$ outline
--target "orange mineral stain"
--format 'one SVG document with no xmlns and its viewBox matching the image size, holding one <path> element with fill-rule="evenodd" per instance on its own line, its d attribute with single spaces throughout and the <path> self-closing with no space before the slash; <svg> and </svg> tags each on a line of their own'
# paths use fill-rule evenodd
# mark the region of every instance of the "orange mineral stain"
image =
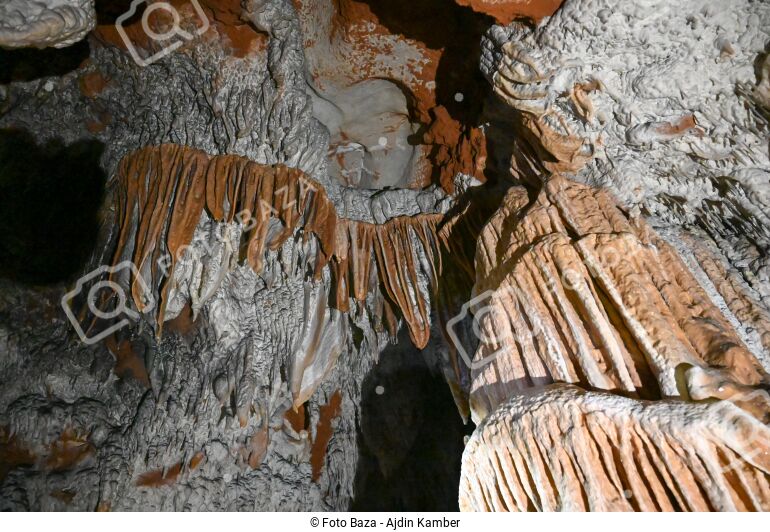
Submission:
<svg viewBox="0 0 770 532">
<path fill-rule="evenodd" d="M 313 481 L 318 481 L 323 467 L 326 454 L 332 434 L 332 424 L 335 418 L 340 415 L 342 400 L 341 392 L 338 390 L 334 392 L 327 404 L 320 407 L 319 418 L 318 424 L 316 428 L 316 435 L 311 448 L 311 457 L 312 477 Z"/>
<path fill-rule="evenodd" d="M 429 336 L 429 305 L 419 290 L 415 246 L 419 244 L 433 268 L 432 279 L 437 278 L 436 253 L 438 247 L 437 226 L 443 215 L 431 214 L 395 218 L 381 225 L 348 220 L 339 218 L 323 187 L 298 170 L 281 165 L 265 166 L 236 155 L 210 156 L 201 151 L 177 145 L 166 144 L 142 149 L 123 158 L 116 177 L 116 220 L 120 227 L 114 261 L 118 262 L 126 250 L 141 272 L 146 267 L 150 273 L 149 286 L 160 286 L 160 302 L 156 314 L 160 331 L 171 282 L 157 267 L 165 244 L 171 259 L 168 271 L 172 271 L 182 249 L 190 243 L 199 219 L 204 209 L 214 220 L 230 223 L 238 216 L 252 227 L 245 236 L 245 259 L 256 273 L 261 271 L 266 251 L 278 249 L 298 228 L 307 236 L 314 235 L 320 243 L 314 268 L 317 278 L 326 264 L 330 266 L 336 291 L 332 299 L 338 310 L 348 311 L 350 296 L 363 302 L 370 290 L 369 275 L 373 249 L 377 274 L 388 299 L 403 315 L 414 343 L 419 348 L 426 346 Z M 131 291 L 138 309 L 144 308 L 140 283 L 134 282 Z M 271 219 L 277 219 L 283 228 L 277 234 L 267 235 Z M 128 358 L 126 348 L 118 346 L 116 351 Z"/>
</svg>

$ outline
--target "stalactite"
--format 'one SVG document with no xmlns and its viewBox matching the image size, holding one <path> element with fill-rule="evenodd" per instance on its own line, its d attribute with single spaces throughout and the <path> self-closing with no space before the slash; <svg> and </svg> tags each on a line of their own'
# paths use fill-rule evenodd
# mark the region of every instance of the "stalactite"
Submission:
<svg viewBox="0 0 770 532">
<path fill-rule="evenodd" d="M 258 164 L 238 156 L 210 156 L 201 151 L 178 145 L 167 144 L 142 149 L 123 158 L 114 181 L 117 222 L 120 228 L 113 260 L 115 264 L 128 255 L 150 286 L 160 294 L 160 303 L 156 311 L 160 331 L 179 252 L 189 245 L 203 209 L 215 220 L 230 223 L 234 221 L 248 222 L 245 259 L 257 274 L 262 270 L 266 251 L 278 249 L 297 230 L 317 238 L 319 246 L 315 264 L 315 276 L 319 277 L 323 268 L 330 264 L 335 291 L 331 298 L 334 307 L 342 311 L 349 311 L 349 296 L 363 302 L 370 290 L 369 279 L 372 255 L 384 294 L 399 310 L 407 323 L 413 343 L 422 349 L 428 342 L 430 305 L 418 285 L 418 255 L 415 246 L 418 241 L 432 267 L 427 273 L 434 284 L 437 278 L 437 224 L 441 215 L 423 215 L 395 218 L 379 225 L 339 218 L 322 186 L 298 170 L 281 165 L 269 166 Z M 149 294 L 143 294 L 141 283 L 133 279 L 132 298 L 140 311 L 148 309 Z M 167 254 L 172 259 L 168 277 L 158 269 L 158 261 Z M 270 234 L 271 219 L 281 221 L 281 228 L 277 234 Z"/>
</svg>

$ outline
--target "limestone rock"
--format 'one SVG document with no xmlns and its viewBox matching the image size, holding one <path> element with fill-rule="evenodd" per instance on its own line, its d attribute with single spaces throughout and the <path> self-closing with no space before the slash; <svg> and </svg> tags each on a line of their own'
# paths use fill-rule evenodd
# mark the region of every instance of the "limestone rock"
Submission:
<svg viewBox="0 0 770 532">
<path fill-rule="evenodd" d="M 573 386 L 555 385 L 515 396 L 486 418 L 473 435 L 464 452 L 460 504 L 463 510 L 518 511 L 767 511 L 770 504 L 770 430 L 768 419 L 758 420 L 729 401 L 694 403 L 672 400 L 647 402 L 607 393 L 587 392 Z"/>
<path fill-rule="evenodd" d="M 44 510 L 336 510 L 454 496 L 458 477 L 463 429 L 439 375 L 446 379 L 461 417 L 480 424 L 466 449 L 460 493 L 463 510 L 768 509 L 767 433 L 770 335 L 767 62 L 768 3 L 755 1 L 669 0 L 477 0 L 206 0 L 172 3 L 189 34 L 168 49 L 146 29 L 168 30 L 168 12 L 126 19 L 120 2 L 89 2 L 0 0 L 0 47 L 65 46 L 89 34 L 88 41 L 62 50 L 7 50 L 0 75 L 0 134 L 40 154 L 40 165 L 0 149 L 0 236 L 0 271 L 7 253 L 32 250 L 38 265 L 61 246 L 72 221 L 45 208 L 68 185 L 83 202 L 91 236 L 72 270 L 43 287 L 0 277 L 0 508 Z M 11 210 L 41 222 L 49 247 L 25 241 L 16 221 L 5 228 Z M 80 192 L 79 163 L 98 186 Z"/>
<path fill-rule="evenodd" d="M 768 119 L 764 99 L 767 34 L 761 29 L 770 23 L 770 6 L 763 2 L 735 1 L 727 10 L 722 2 L 698 0 L 676 4 L 660 0 L 645 0 L 640 2 L 569 0 L 550 19 L 533 29 L 521 23 L 492 27 L 485 38 L 481 64 L 497 95 L 515 110 L 509 123 L 518 131 L 511 164 L 514 178 L 534 182 L 552 173 L 564 173 L 581 182 L 610 188 L 627 209 L 648 216 L 656 227 L 682 227 L 713 242 L 715 250 L 743 277 L 754 297 L 768 307 L 767 281 L 770 277 L 766 258 L 770 243 L 766 214 L 768 202 Z"/>
<path fill-rule="evenodd" d="M 150 65 L 135 64 L 111 23 L 100 26 L 85 49 L 89 54 L 64 74 L 16 80 L 2 87 L 2 127 L 28 130 L 41 144 L 56 139 L 65 149 L 85 137 L 103 145 L 100 163 L 109 180 L 95 250 L 79 276 L 126 260 L 138 262 L 142 269 L 122 268 L 111 276 L 126 297 L 126 308 L 139 316 L 94 344 L 84 344 L 63 312 L 61 299 L 75 287 L 76 278 L 45 289 L 24 287 L 6 279 L 0 280 L 0 463 L 0 505 L 4 509 L 344 510 L 352 503 L 358 457 L 357 428 L 363 379 L 406 322 L 397 305 L 404 305 L 419 343 L 429 336 L 432 263 L 422 251 L 423 244 L 432 245 L 432 226 L 448 207 L 449 197 L 434 186 L 423 189 L 366 190 L 342 185 L 328 173 L 329 131 L 314 117 L 306 80 L 301 26 L 292 2 L 273 0 L 224 9 L 221 2 L 200 2 L 213 18 L 209 31 Z M 83 305 L 74 314 L 90 337 L 110 328 Z M 249 46 L 238 47 L 231 12 L 244 17 L 255 37 Z M 258 221 L 239 216 L 244 210 L 269 215 Z M 140 55 L 154 51 L 152 43 L 137 41 Z M 136 280 L 148 279 L 148 291 Z"/>
<path fill-rule="evenodd" d="M 588 389 L 615 390 L 645 398 L 711 396 L 715 391 L 701 388 L 707 383 L 691 380 L 703 371 L 722 387 L 726 381 L 739 386 L 767 385 L 768 373 L 737 332 L 671 248 L 640 220 L 632 218 L 619 208 L 609 193 L 560 178 L 553 178 L 530 204 L 525 190 L 514 188 L 481 233 L 477 250 L 473 308 L 481 340 L 472 357 L 471 407 L 478 422 L 505 400 L 531 387 L 557 382 L 576 383 Z"/>
<path fill-rule="evenodd" d="M 674 5 L 656 0 L 634 2 L 568 0 L 554 16 L 533 28 L 520 23 L 493 27 L 485 37 L 482 69 L 509 112 L 503 116 L 519 135 L 511 136 L 511 179 L 526 186 L 513 186 L 479 234 L 475 259 L 473 296 L 449 325 L 463 331 L 472 315 L 472 333 L 453 337 L 469 369 L 470 412 L 479 425 L 464 454 L 461 507 L 471 510 L 763 510 L 768 508 L 768 423 L 770 419 L 767 346 L 768 314 L 765 259 L 768 240 L 763 219 L 767 197 L 767 116 L 763 97 L 766 36 L 759 28 L 770 15 L 767 6 L 745 1 L 725 10 L 710 1 Z"/>
<path fill-rule="evenodd" d="M 0 4 L 0 47 L 7 48 L 34 47 L 39 48 L 52 47 L 59 48 L 69 46 L 83 39 L 96 25 L 96 14 L 93 0 L 3 0 Z"/>
<path fill-rule="evenodd" d="M 159 289 L 159 295 L 145 293 L 142 280 L 131 277 L 130 292 L 139 311 L 145 312 L 153 300 L 160 299 L 156 308 L 159 330 L 167 319 L 166 310 L 170 290 L 175 286 L 174 269 L 188 247 L 205 208 L 214 221 L 230 223 L 238 221 L 244 242 L 239 251 L 237 240 L 217 262 L 221 264 L 218 283 L 241 254 L 257 274 L 262 271 L 266 250 L 278 251 L 301 227 L 309 246 L 306 256 L 297 258 L 313 271 L 313 278 L 320 279 L 324 268 L 331 267 L 331 281 L 337 291 L 332 298 L 337 309 L 348 312 L 350 296 L 363 303 L 370 291 L 370 272 L 372 261 L 389 300 L 407 320 L 414 343 L 421 348 L 427 344 L 429 329 L 429 296 L 419 278 L 435 283 L 437 274 L 434 256 L 437 250 L 436 224 L 440 215 L 428 214 L 411 218 L 395 218 L 381 225 L 339 219 L 321 184 L 310 180 L 299 171 L 282 166 L 266 167 L 239 157 L 222 156 L 211 159 L 204 153 L 179 146 L 165 145 L 131 154 L 121 163 L 116 180 L 117 189 L 116 210 L 120 228 L 116 245 L 114 265 L 129 258 L 140 272 L 146 272 L 148 286 Z M 192 310 L 198 310 L 207 297 L 218 289 L 216 285 L 201 288 Z"/>
</svg>

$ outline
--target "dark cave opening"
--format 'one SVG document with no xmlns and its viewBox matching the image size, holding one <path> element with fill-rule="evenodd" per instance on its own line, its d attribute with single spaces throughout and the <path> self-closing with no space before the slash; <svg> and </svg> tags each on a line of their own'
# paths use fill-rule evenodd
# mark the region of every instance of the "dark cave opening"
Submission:
<svg viewBox="0 0 770 532">
<path fill-rule="evenodd" d="M 355 496 L 351 511 L 458 511 L 458 493 L 464 438 L 473 432 L 473 423 L 464 424 L 458 412 L 450 391 L 442 375 L 429 367 L 421 353 L 409 340 L 403 329 L 398 343 L 390 346 L 380 355 L 379 363 L 370 371 L 363 383 L 361 413 L 358 436 L 359 446 L 359 460 L 356 471 Z"/>
<path fill-rule="evenodd" d="M 50 77 L 60 77 L 77 69 L 90 57 L 90 47 L 88 41 L 84 40 L 65 48 L 60 49 L 54 48 L 37 49 L 27 48 L 8 50 L 0 48 L 0 84 L 4 85 L 14 82 L 25 82 Z"/>
<path fill-rule="evenodd" d="M 52 141 L 44 145 L 39 145 L 30 134 L 17 130 L 0 130 L 0 275 L 33 285 L 54 283 L 70 279 L 80 271 L 96 244 L 99 224 L 99 211 L 104 196 L 106 176 L 99 162 L 104 147 L 99 141 L 79 141 L 66 146 L 61 141 Z"/>
</svg>

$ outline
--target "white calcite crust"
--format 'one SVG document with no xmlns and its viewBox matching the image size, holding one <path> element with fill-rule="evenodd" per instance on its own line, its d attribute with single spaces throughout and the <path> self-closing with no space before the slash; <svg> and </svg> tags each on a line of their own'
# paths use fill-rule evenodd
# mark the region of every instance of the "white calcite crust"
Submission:
<svg viewBox="0 0 770 532">
<path fill-rule="evenodd" d="M 59 48 L 71 45 L 83 39 L 94 27 L 96 23 L 94 0 L 0 0 L 0 47 L 9 48 L 33 47 L 40 48 L 52 47 Z"/>
<path fill-rule="evenodd" d="M 471 364 L 471 413 L 479 425 L 465 450 L 460 493 L 462 510 L 578 511 L 767 510 L 770 445 L 768 378 L 768 271 L 770 183 L 767 112 L 767 48 L 770 5 L 754 1 L 567 0 L 557 13 L 534 28 L 518 23 L 488 31 L 481 66 L 499 98 L 513 109 L 512 177 L 530 186 L 512 189 L 480 234 L 476 252 L 473 310 L 478 331 Z"/>
</svg>

